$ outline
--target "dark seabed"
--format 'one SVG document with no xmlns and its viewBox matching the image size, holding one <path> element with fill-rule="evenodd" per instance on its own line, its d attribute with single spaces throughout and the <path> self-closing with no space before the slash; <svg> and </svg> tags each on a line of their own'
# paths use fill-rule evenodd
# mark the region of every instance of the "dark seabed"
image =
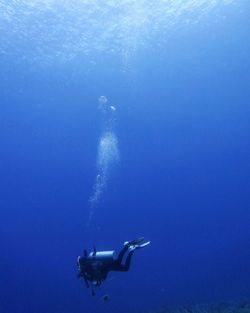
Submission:
<svg viewBox="0 0 250 313">
<path fill-rule="evenodd" d="M 163 313 L 250 312 L 250 155 L 250 2 L 246 0 L 154 0 L 92 0 L 0 0 L 0 248 L 0 313 L 73 313 L 77 312 L 100 313 Z M 135 252 L 129 273 L 111 272 L 94 297 L 77 276 L 76 258 L 86 249 L 119 250 L 125 242 L 140 236 L 152 241 L 149 247 Z"/>
</svg>

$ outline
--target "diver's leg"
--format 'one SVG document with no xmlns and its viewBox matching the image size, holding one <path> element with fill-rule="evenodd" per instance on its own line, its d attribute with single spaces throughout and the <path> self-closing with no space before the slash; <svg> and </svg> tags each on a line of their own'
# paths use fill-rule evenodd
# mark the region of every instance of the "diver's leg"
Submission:
<svg viewBox="0 0 250 313">
<path fill-rule="evenodd" d="M 132 256 L 134 252 L 134 250 L 133 250 L 129 252 L 124 265 L 120 263 L 115 262 L 111 270 L 113 271 L 117 271 L 124 272 L 128 271 L 130 267 L 131 261 Z"/>
<path fill-rule="evenodd" d="M 134 240 L 125 242 L 124 245 L 124 246 L 120 252 L 117 259 L 116 259 L 110 267 L 109 270 L 116 271 L 128 271 L 133 253 L 136 250 L 147 246 L 150 242 L 151 241 L 145 242 L 147 243 L 142 243 L 144 239 L 144 237 L 141 237 Z M 122 265 L 122 260 L 125 254 L 129 249 L 129 252 L 126 260 L 124 265 Z"/>
<path fill-rule="evenodd" d="M 140 243 L 144 241 L 144 237 L 140 237 L 130 241 L 126 241 L 124 244 L 124 246 L 120 252 L 116 261 L 114 262 L 119 265 L 120 264 L 122 263 L 122 260 L 125 254 L 131 246 L 138 247 L 140 246 Z"/>
<path fill-rule="evenodd" d="M 129 247 L 129 246 L 125 244 L 121 251 L 119 253 L 118 257 L 115 262 L 116 266 L 117 266 L 121 265 L 122 261 L 123 258 Z"/>
<path fill-rule="evenodd" d="M 125 265 L 123 267 L 123 271 L 128 271 L 130 267 L 132 256 L 134 252 L 134 250 L 133 250 L 129 252 L 125 262 Z"/>
</svg>

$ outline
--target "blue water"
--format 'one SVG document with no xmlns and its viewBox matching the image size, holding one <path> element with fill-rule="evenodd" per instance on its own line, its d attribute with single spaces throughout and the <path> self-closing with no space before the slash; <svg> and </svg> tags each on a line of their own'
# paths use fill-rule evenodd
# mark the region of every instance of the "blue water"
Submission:
<svg viewBox="0 0 250 313">
<path fill-rule="evenodd" d="M 47 25 L 42 12 L 34 24 L 31 16 L 28 22 L 36 31 L 30 34 L 22 13 L 26 2 L 18 9 L 15 2 L 0 1 L 1 8 L 0 115 L 0 191 L 0 313 L 136 312 L 148 312 L 164 305 L 226 301 L 235 301 L 249 297 L 250 283 L 250 202 L 249 197 L 250 179 L 250 111 L 249 107 L 250 91 L 250 44 L 249 35 L 250 7 L 247 1 L 237 3 L 228 1 L 198 16 L 202 8 L 186 13 L 186 19 L 198 21 L 186 26 L 177 21 L 164 29 L 162 23 L 155 34 L 147 35 L 155 21 L 152 17 L 143 34 L 134 37 L 132 42 L 144 42 L 134 50 L 131 43 L 124 54 L 117 48 L 121 42 L 109 38 L 105 41 L 100 35 L 103 25 L 99 25 L 93 41 L 104 45 L 103 49 L 89 41 L 89 47 L 78 48 L 69 41 L 64 51 L 58 36 L 64 37 L 60 30 L 54 34 L 43 32 L 44 42 L 39 38 L 40 25 Z M 124 242 L 139 236 L 152 241 L 150 246 L 135 253 L 129 273 L 111 273 L 94 298 L 77 277 L 76 258 L 86 249 L 119 250 Z M 114 120 L 110 128 L 117 139 L 116 147 L 120 155 L 116 160 L 110 159 L 109 142 L 105 151 L 109 164 L 102 192 L 92 208 L 89 199 L 93 196 L 97 174 L 103 171 L 97 165 L 99 141 L 105 131 L 105 125 L 98 101 L 100 95 L 108 98 L 108 104 L 116 108 Z M 3 21 L 3 11 L 9 12 L 8 4 L 16 14 L 11 15 L 7 23 Z M 104 303 L 101 297 L 109 294 L 109 301 Z M 156 15 L 157 3 L 150 12 Z M 61 20 L 67 29 L 69 21 Z M 53 21 L 48 12 L 47 23 Z M 68 52 L 75 49 L 73 56 Z"/>
</svg>

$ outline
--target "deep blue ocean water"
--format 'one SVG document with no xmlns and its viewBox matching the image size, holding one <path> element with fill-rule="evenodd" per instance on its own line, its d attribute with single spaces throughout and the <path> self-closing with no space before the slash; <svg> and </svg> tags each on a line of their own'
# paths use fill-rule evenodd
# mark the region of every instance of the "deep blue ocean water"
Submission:
<svg viewBox="0 0 250 313">
<path fill-rule="evenodd" d="M 53 1 L 16 2 L 3 0 L 0 4 L 0 139 L 0 248 L 0 313 L 6 313 L 143 312 L 147 313 L 165 305 L 242 300 L 250 297 L 250 139 L 250 38 L 249 34 L 250 8 L 248 1 L 200 1 L 157 1 L 148 9 L 149 1 L 92 1 L 64 1 L 60 4 Z M 119 250 L 125 241 L 139 236 L 151 241 L 150 246 L 135 253 L 129 273 L 110 273 L 94 298 L 77 277 L 76 257 L 85 249 Z M 100 96 L 106 96 L 105 106 L 115 108 L 113 118 L 101 109 Z M 101 146 L 100 141 L 108 129 L 114 136 Z M 125 24 L 120 25 L 116 18 L 118 11 Z M 82 19 L 78 17 L 89 8 L 91 12 Z M 102 297 L 109 294 L 109 301 L 103 302 Z M 101 192 L 91 203 L 97 189 Z M 102 13 L 109 22 L 103 24 Z M 85 18 L 87 27 L 80 28 Z M 132 6 L 133 11 L 125 11 Z"/>
</svg>

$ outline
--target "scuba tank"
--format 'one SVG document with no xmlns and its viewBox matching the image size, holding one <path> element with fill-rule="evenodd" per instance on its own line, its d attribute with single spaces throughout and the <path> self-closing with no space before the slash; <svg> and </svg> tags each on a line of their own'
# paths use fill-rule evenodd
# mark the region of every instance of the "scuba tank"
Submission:
<svg viewBox="0 0 250 313">
<path fill-rule="evenodd" d="M 111 264 L 114 260 L 115 251 L 113 250 L 111 251 L 96 251 L 90 252 L 87 258 L 89 260 L 94 261 L 98 261 L 102 262 L 107 263 L 111 262 Z"/>
</svg>

